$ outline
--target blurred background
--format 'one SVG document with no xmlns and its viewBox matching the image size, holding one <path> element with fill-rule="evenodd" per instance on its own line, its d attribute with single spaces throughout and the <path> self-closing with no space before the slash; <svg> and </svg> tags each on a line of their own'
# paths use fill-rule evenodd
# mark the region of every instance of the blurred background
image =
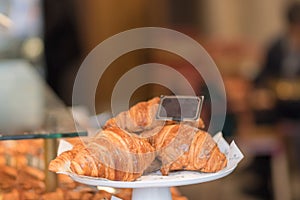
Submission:
<svg viewBox="0 0 300 200">
<path fill-rule="evenodd" d="M 180 192 L 190 199 L 300 199 L 300 157 L 298 153 L 300 149 L 299 115 L 300 107 L 300 17 L 299 0 L 254 0 L 250 1 L 230 0 L 192 0 L 188 1 L 172 0 L 154 0 L 150 1 L 132 0 L 123 1 L 35 0 L 0 0 L 0 132 L 12 131 L 3 127 L 13 121 L 12 127 L 17 122 L 28 130 L 28 126 L 38 127 L 43 117 L 43 107 L 45 100 L 39 85 L 41 81 L 46 83 L 67 107 L 72 105 L 72 90 L 77 71 L 86 56 L 100 43 L 111 36 L 129 29 L 149 26 L 170 28 L 181 32 L 191 37 L 200 43 L 212 57 L 218 68 L 224 81 L 227 98 L 227 113 L 223 133 L 230 142 L 233 138 L 246 156 L 233 174 L 220 180 L 198 185 L 179 187 Z M 151 62 L 163 63 L 170 66 L 188 78 L 197 95 L 208 96 L 205 83 L 200 75 L 195 72 L 190 63 L 176 55 L 162 50 L 142 49 L 122 55 L 111 64 L 99 82 L 95 100 L 97 114 L 109 111 L 112 91 L 116 83 L 124 73 L 138 65 Z M 131 104 L 163 94 L 173 94 L 165 86 L 150 84 L 138 88 L 131 97 Z M 201 114 L 207 125 L 210 118 L 209 97 Z M 297 3 L 293 12 L 288 10 L 293 3 Z M 172 80 L 168 75 L 156 74 Z"/>
</svg>

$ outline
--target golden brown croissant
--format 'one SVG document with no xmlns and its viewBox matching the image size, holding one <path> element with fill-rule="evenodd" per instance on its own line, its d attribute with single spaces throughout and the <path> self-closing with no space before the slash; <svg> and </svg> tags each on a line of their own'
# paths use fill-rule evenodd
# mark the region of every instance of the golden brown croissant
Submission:
<svg viewBox="0 0 300 200">
<path fill-rule="evenodd" d="M 152 129 L 166 125 L 173 124 L 179 124 L 175 121 L 167 121 L 157 120 L 156 117 L 157 112 L 160 100 L 159 96 L 154 98 L 147 101 L 138 103 L 130 108 L 129 110 L 120 113 L 114 118 L 109 119 L 105 124 L 104 128 L 117 126 L 131 133 L 140 133 L 146 131 L 152 130 Z M 206 127 L 205 126 L 203 121 L 200 117 L 198 120 L 189 122 L 181 122 L 187 124 L 195 127 L 202 128 Z"/>
<path fill-rule="evenodd" d="M 160 98 L 156 97 L 146 102 L 141 102 L 130 108 L 130 110 L 119 114 L 114 118 L 108 120 L 103 129 L 97 135 L 83 143 L 75 144 L 72 150 L 64 152 L 51 162 L 49 166 L 50 171 L 58 172 L 71 171 L 77 174 L 82 175 L 105 178 L 110 180 L 129 181 L 135 180 L 143 174 L 143 172 L 148 172 L 152 169 L 157 169 L 156 163 L 158 163 L 163 174 L 167 175 L 169 171 L 178 170 L 195 170 L 205 172 L 215 172 L 225 167 L 227 162 L 225 156 L 219 149 L 208 133 L 199 130 L 198 128 L 204 128 L 204 124 L 201 118 L 194 122 L 161 121 L 156 119 L 156 114 L 159 104 Z M 153 162 L 158 151 L 158 156 L 159 162 Z M 139 136 L 133 133 L 139 133 Z"/>
<path fill-rule="evenodd" d="M 174 121 L 166 121 L 165 125 L 183 124 L 191 126 L 196 128 L 203 129 L 205 128 L 205 125 L 203 120 L 201 119 L 203 118 L 200 118 L 194 121 L 180 121 L 182 122 Z"/>
<path fill-rule="evenodd" d="M 119 113 L 116 117 L 111 119 L 107 121 L 104 127 L 104 128 L 117 126 L 129 132 L 133 133 L 142 132 L 142 131 L 151 129 L 157 126 L 162 125 L 165 123 L 163 121 L 155 120 L 156 113 L 158 109 L 160 98 L 156 97 L 148 101 L 138 103 L 130 108 L 128 111 L 126 111 Z"/>
<path fill-rule="evenodd" d="M 144 170 L 151 164 L 155 157 L 154 148 L 144 139 L 116 127 L 111 127 L 101 131 L 91 140 L 84 144 L 75 146 L 73 150 L 63 153 L 51 162 L 49 166 L 49 170 L 56 172 L 62 169 L 64 169 L 69 165 L 70 170 L 76 174 L 104 178 L 111 180 L 126 181 L 133 181 L 142 175 Z"/>
<path fill-rule="evenodd" d="M 48 167 L 49 170 L 55 172 L 64 172 L 69 171 L 71 162 L 79 151 L 83 149 L 84 149 L 84 144 L 80 142 L 78 142 L 73 146 L 72 150 L 69 150 L 64 152 L 51 161 Z"/>
<path fill-rule="evenodd" d="M 205 172 L 214 172 L 218 171 L 222 169 L 226 166 L 227 162 L 226 156 L 220 151 L 217 145 L 210 135 L 206 132 L 200 130 L 191 126 L 183 124 L 176 124 L 174 125 L 169 125 L 162 128 L 160 132 L 152 137 L 150 141 L 159 153 L 159 158 L 162 163 L 161 171 L 163 175 L 167 175 L 169 171 L 182 170 L 189 170 Z"/>
</svg>

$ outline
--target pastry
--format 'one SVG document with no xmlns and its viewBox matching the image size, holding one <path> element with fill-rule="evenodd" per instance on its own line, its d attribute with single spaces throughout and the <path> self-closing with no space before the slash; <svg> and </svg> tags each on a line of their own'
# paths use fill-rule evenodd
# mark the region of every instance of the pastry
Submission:
<svg viewBox="0 0 300 200">
<path fill-rule="evenodd" d="M 72 172 L 77 174 L 120 181 L 133 181 L 140 177 L 143 173 L 149 173 L 155 170 L 160 169 L 163 175 L 168 175 L 169 171 L 184 170 L 191 170 L 205 172 L 215 172 L 224 168 L 227 162 L 226 157 L 219 149 L 213 139 L 207 132 L 200 130 L 200 128 L 204 128 L 204 124 L 201 118 L 195 121 L 187 122 L 156 120 L 156 114 L 160 100 L 161 99 L 157 97 L 148 101 L 139 103 L 135 105 L 128 110 L 107 121 L 103 129 L 94 136 L 83 142 L 75 143 L 73 149 L 68 151 L 64 152 L 55 159 L 50 162 L 49 170 L 55 172 Z"/>
<path fill-rule="evenodd" d="M 148 101 L 138 103 L 130 108 L 128 111 L 126 111 L 119 113 L 116 117 L 109 119 L 106 123 L 104 127 L 104 129 L 108 127 L 119 127 L 131 133 L 139 133 L 144 131 L 147 130 L 153 129 L 153 128 L 164 124 L 164 121 L 160 121 L 155 119 L 157 110 L 159 105 L 160 98 L 156 97 Z"/>
<path fill-rule="evenodd" d="M 77 154 L 80 151 L 85 148 L 84 144 L 82 142 L 78 142 L 73 146 L 72 150 L 69 150 L 62 153 L 49 163 L 48 169 L 51 171 L 58 172 L 66 172 L 70 170 L 70 166 L 71 162 Z"/>
<path fill-rule="evenodd" d="M 127 111 L 119 113 L 116 117 L 109 119 L 106 123 L 103 128 L 112 127 L 118 127 L 132 133 L 154 132 L 152 130 L 158 127 L 161 127 L 165 125 L 174 124 L 178 124 L 178 121 L 170 121 L 156 120 L 156 116 L 159 105 L 160 99 L 158 96 L 147 101 L 141 102 L 133 106 Z M 199 128 L 203 129 L 205 126 L 203 121 L 200 117 L 198 120 L 193 121 L 183 122 L 183 123 Z"/>
<path fill-rule="evenodd" d="M 110 127 L 99 132 L 95 137 L 85 144 L 78 145 L 71 150 L 63 153 L 50 162 L 49 169 L 51 171 L 58 172 L 62 170 L 66 171 L 66 169 L 77 174 L 82 175 L 105 178 L 110 180 L 127 181 L 133 181 L 142 175 L 144 170 L 148 167 L 155 157 L 154 148 L 149 144 L 147 140 L 139 137 L 133 134 L 131 134 L 117 127 Z"/>
<path fill-rule="evenodd" d="M 188 170 L 206 172 L 216 172 L 222 169 L 226 166 L 227 162 L 226 156 L 219 149 L 216 143 L 208 133 L 191 126 L 184 124 L 176 124 L 163 127 L 160 132 L 155 135 L 149 140 L 158 153 L 158 158 L 162 161 L 161 171 L 163 175 L 168 175 L 169 171 L 184 170 Z"/>
</svg>

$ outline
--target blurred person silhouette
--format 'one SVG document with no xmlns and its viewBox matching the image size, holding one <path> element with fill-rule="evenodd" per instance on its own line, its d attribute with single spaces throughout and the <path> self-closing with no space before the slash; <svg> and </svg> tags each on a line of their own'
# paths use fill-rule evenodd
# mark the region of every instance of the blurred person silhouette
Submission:
<svg viewBox="0 0 300 200">
<path fill-rule="evenodd" d="M 299 121 L 300 117 L 300 1 L 295 1 L 288 5 L 285 13 L 286 27 L 285 32 L 277 37 L 271 44 L 267 50 L 264 64 L 254 83 L 256 89 L 255 96 L 254 118 L 257 125 L 269 125 L 272 127 L 279 127 L 278 132 L 284 135 L 291 155 L 297 156 L 296 161 L 300 159 L 299 155 L 296 153 L 300 146 L 300 135 L 296 133 L 300 131 Z M 264 199 L 272 199 L 271 157 L 270 153 L 261 155 L 257 155 L 254 159 L 251 165 L 251 170 L 257 175 L 259 182 L 253 188 L 247 188 L 247 192 L 253 194 L 258 195 Z M 298 169 L 300 167 L 298 162 Z"/>
<path fill-rule="evenodd" d="M 298 89 L 300 85 L 300 12 L 300 1 L 295 1 L 288 6 L 285 14 L 286 24 L 286 31 L 275 40 L 271 44 L 267 52 L 265 62 L 261 72 L 257 77 L 256 82 L 256 86 L 259 88 L 266 88 L 271 89 L 275 97 L 275 101 L 269 101 L 270 113 L 259 115 L 257 115 L 257 122 L 267 123 L 268 122 L 274 123 L 283 118 L 294 119 L 300 119 L 300 97 Z M 270 97 L 268 100 L 272 100 Z"/>
</svg>

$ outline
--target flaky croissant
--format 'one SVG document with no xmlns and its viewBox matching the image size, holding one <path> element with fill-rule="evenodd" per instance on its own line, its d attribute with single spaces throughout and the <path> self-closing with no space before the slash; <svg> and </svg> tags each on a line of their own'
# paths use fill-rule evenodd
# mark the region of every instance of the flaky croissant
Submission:
<svg viewBox="0 0 300 200">
<path fill-rule="evenodd" d="M 90 176 L 104 178 L 111 180 L 124 181 L 131 181 L 135 180 L 142 175 L 144 170 L 151 164 L 155 157 L 154 149 L 146 140 L 116 127 L 110 127 L 98 133 L 95 137 L 84 144 L 75 146 L 72 150 L 63 153 L 50 162 L 49 169 L 51 171 L 57 172 L 62 169 L 65 170 L 67 166 L 70 171 L 80 175 Z"/>
<path fill-rule="evenodd" d="M 77 174 L 82 175 L 105 178 L 110 180 L 127 181 L 134 181 L 145 172 L 158 168 L 155 166 L 150 166 L 157 157 L 163 165 L 159 167 L 163 175 L 167 175 L 169 171 L 180 170 L 193 170 L 205 172 L 215 172 L 220 170 L 226 166 L 227 161 L 225 156 L 219 149 L 209 134 L 198 129 L 204 128 L 204 124 L 201 118 L 196 121 L 191 122 L 161 121 L 156 119 L 156 114 L 159 106 L 160 98 L 156 97 L 146 102 L 139 103 L 132 107 L 127 111 L 121 113 L 114 118 L 108 120 L 102 130 L 92 138 L 83 143 L 75 144 L 72 150 L 64 152 L 55 159 L 50 162 L 49 171 L 60 172 L 70 171 Z"/>
<path fill-rule="evenodd" d="M 112 127 L 118 127 L 127 131 L 131 133 L 141 133 L 146 131 L 150 131 L 155 128 L 171 124 L 178 124 L 178 121 L 168 121 L 156 120 L 156 116 L 159 105 L 160 100 L 159 96 L 154 98 L 147 101 L 138 103 L 130 108 L 128 111 L 121 112 L 115 117 L 108 120 L 103 128 Z M 202 128 L 206 127 L 205 126 L 203 121 L 200 117 L 197 121 L 182 122 L 188 124 L 195 127 Z"/>
<path fill-rule="evenodd" d="M 71 161 L 72 161 L 79 151 L 81 151 L 85 147 L 83 143 L 82 142 L 78 142 L 73 146 L 72 150 L 69 150 L 62 153 L 49 163 L 48 169 L 51 171 L 56 172 L 65 172 L 69 170 L 70 168 Z"/>
<path fill-rule="evenodd" d="M 160 98 L 156 97 L 148 101 L 142 102 L 140 102 L 133 106 L 127 111 L 125 111 L 120 113 L 115 117 L 108 120 L 105 125 L 104 128 L 117 126 L 129 132 L 134 133 L 142 132 L 142 131 L 151 129 L 157 126 L 163 125 L 165 123 L 162 121 L 155 120 L 156 113 L 158 109 Z"/>
<path fill-rule="evenodd" d="M 169 171 L 184 170 L 189 170 L 205 172 L 216 172 L 222 169 L 226 166 L 227 162 L 226 156 L 221 152 L 216 143 L 208 133 L 200 130 L 191 126 L 183 124 L 177 124 L 173 125 L 164 126 L 159 133 L 153 136 L 150 140 L 152 144 L 156 149 L 159 153 L 159 158 L 162 163 L 161 171 L 163 175 L 167 175 Z"/>
</svg>

